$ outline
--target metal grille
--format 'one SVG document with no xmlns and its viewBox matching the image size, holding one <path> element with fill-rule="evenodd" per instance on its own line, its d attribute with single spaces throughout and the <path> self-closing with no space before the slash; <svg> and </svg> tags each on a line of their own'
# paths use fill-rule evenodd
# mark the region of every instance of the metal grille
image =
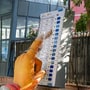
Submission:
<svg viewBox="0 0 90 90">
<path fill-rule="evenodd" d="M 90 67 L 90 32 L 77 32 L 79 33 L 74 33 L 72 39 L 71 44 L 70 59 L 68 67 L 68 76 L 67 81 L 70 83 L 81 84 L 86 85 L 90 85 L 90 69 L 89 71 Z"/>
<path fill-rule="evenodd" d="M 19 41 L 15 42 L 16 47 L 15 51 L 16 50 L 15 54 L 16 52 L 16 57 L 20 55 L 22 53 L 26 51 L 24 50 L 27 50 L 30 46 L 32 42 L 27 40 L 28 41 Z"/>
</svg>

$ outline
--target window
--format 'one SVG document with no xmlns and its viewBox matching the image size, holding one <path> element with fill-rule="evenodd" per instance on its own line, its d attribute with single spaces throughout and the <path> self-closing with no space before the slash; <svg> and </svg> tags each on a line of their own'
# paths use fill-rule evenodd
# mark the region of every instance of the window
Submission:
<svg viewBox="0 0 90 90">
<path fill-rule="evenodd" d="M 9 39 L 10 33 L 10 29 L 4 28 L 2 28 L 2 39 Z"/>
<path fill-rule="evenodd" d="M 1 39 L 2 35 L 1 32 L 2 34 L 1 29 L 1 19 L 0 21 L 0 41 L 2 38 Z"/>
<path fill-rule="evenodd" d="M 3 18 L 2 21 L 2 39 L 9 39 L 10 35 L 10 31 L 11 19 L 9 18 Z"/>
<path fill-rule="evenodd" d="M 8 48 L 8 41 L 2 41 L 2 61 L 6 61 L 7 60 Z"/>
<path fill-rule="evenodd" d="M 17 29 L 16 32 L 16 38 L 24 38 L 25 30 L 26 29 Z"/>
<path fill-rule="evenodd" d="M 2 50 L 2 46 L 1 39 L 2 41 L 1 29 L 1 17 L 0 19 L 0 61 L 1 59 L 1 50 L 2 52 L 1 48 Z"/>
<path fill-rule="evenodd" d="M 17 24 L 16 37 L 17 38 L 24 38 L 25 34 L 25 27 L 26 21 L 25 17 L 18 17 Z"/>
<path fill-rule="evenodd" d="M 4 27 L 2 30 L 2 39 L 5 39 L 6 38 L 6 34 L 5 36 L 6 32 L 4 31 L 6 31 Z"/>
<path fill-rule="evenodd" d="M 7 29 L 7 39 L 9 39 L 10 33 L 10 29 L 8 27 Z"/>
</svg>

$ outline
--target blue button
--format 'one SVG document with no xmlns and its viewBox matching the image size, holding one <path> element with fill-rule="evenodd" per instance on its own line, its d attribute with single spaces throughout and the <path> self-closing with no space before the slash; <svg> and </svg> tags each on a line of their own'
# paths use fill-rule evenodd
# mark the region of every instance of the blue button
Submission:
<svg viewBox="0 0 90 90">
<path fill-rule="evenodd" d="M 61 23 L 59 22 L 61 21 L 57 21 L 57 24 Z"/>
<path fill-rule="evenodd" d="M 53 68 L 55 66 L 51 65 L 50 68 Z"/>
<path fill-rule="evenodd" d="M 61 19 L 61 17 L 57 17 L 57 20 Z"/>
<path fill-rule="evenodd" d="M 54 30 L 57 32 L 60 30 L 58 29 Z"/>
<path fill-rule="evenodd" d="M 49 81 L 53 80 L 51 79 L 53 78 L 48 78 Z"/>
<path fill-rule="evenodd" d="M 52 74 L 49 74 L 49 76 L 52 76 Z"/>
<path fill-rule="evenodd" d="M 55 57 L 51 57 L 52 60 L 55 60 Z"/>
<path fill-rule="evenodd" d="M 53 70 L 49 70 L 49 72 L 53 72 Z"/>
<path fill-rule="evenodd" d="M 58 45 L 53 45 L 53 48 L 56 48 L 57 46 Z"/>
</svg>

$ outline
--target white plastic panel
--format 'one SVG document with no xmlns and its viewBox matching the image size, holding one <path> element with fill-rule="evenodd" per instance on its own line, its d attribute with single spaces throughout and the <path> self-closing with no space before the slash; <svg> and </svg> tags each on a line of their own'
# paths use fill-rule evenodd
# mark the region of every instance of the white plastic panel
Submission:
<svg viewBox="0 0 90 90">
<path fill-rule="evenodd" d="M 39 34 L 43 33 L 47 33 L 46 32 L 51 30 L 51 28 L 53 32 L 52 34 L 48 39 L 44 40 L 43 44 L 42 45 L 42 49 L 37 55 L 38 58 L 42 60 L 43 63 L 42 68 L 42 69 L 46 70 L 46 75 L 44 79 L 40 82 L 40 85 L 53 86 L 54 88 L 55 84 L 57 71 L 58 61 L 60 57 L 59 55 L 61 36 L 63 24 L 63 20 L 65 12 L 65 10 L 66 9 L 62 8 L 59 10 L 54 11 L 41 14 L 40 19 L 41 19 L 40 24 Z"/>
</svg>

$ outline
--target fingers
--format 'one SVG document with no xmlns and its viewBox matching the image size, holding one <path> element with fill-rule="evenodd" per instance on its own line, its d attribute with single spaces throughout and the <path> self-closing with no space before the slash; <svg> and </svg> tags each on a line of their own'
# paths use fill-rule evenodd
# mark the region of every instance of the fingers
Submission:
<svg viewBox="0 0 90 90">
<path fill-rule="evenodd" d="M 51 36 L 52 33 L 52 29 L 46 33 L 45 38 L 45 39 Z"/>
<path fill-rule="evenodd" d="M 21 90 L 34 90 L 37 86 L 38 84 L 44 76 L 45 75 L 45 71 L 43 70 L 42 70 L 36 74 L 32 82 L 25 86 L 20 89 Z"/>
<path fill-rule="evenodd" d="M 27 85 L 19 89 L 22 90 L 34 90 L 38 84 L 38 82 L 39 81 L 35 80 L 31 83 L 30 83 Z"/>
<path fill-rule="evenodd" d="M 40 40 L 46 39 L 51 36 L 52 32 L 52 28 L 51 30 L 47 32 L 42 34 L 35 39 L 42 39 Z"/>
<path fill-rule="evenodd" d="M 35 69 L 35 74 L 37 74 L 41 69 L 42 65 L 42 61 L 36 57 L 34 58 L 35 62 L 35 67 L 34 71 Z"/>
<path fill-rule="evenodd" d="M 45 75 L 47 73 L 43 70 L 39 71 L 35 76 L 34 79 L 36 79 L 40 81 Z"/>
</svg>

